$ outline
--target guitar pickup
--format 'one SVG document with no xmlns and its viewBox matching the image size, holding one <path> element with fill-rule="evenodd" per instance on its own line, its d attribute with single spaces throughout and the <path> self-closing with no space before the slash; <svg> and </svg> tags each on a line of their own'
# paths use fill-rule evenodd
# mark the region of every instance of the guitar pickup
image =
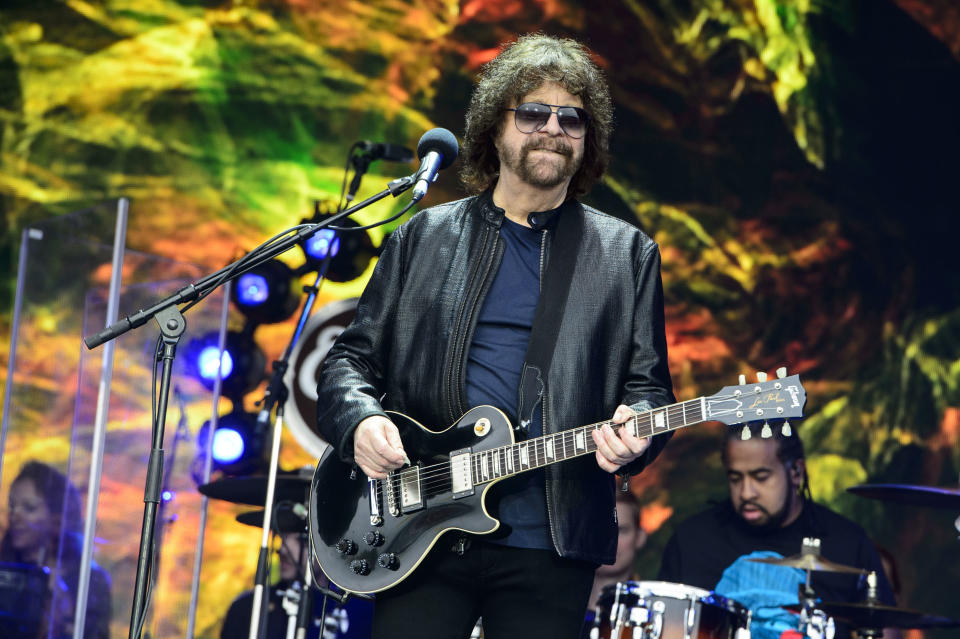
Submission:
<svg viewBox="0 0 960 639">
<path fill-rule="evenodd" d="M 418 510 L 423 508 L 423 501 L 421 491 L 420 466 L 414 465 L 399 471 L 400 501 L 402 512 L 406 513 Z"/>
<path fill-rule="evenodd" d="M 470 496 L 474 494 L 475 492 L 471 471 L 471 452 L 469 448 L 456 451 L 450 452 L 451 492 L 454 499 Z"/>
</svg>

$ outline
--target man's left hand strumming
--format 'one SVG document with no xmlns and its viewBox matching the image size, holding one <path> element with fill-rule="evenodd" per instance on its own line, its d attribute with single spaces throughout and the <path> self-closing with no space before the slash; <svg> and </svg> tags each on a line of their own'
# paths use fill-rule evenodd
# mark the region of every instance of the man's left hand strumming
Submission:
<svg viewBox="0 0 960 639">
<path fill-rule="evenodd" d="M 599 466 L 604 470 L 611 473 L 615 473 L 623 466 L 635 460 L 646 451 L 650 444 L 650 438 L 640 438 L 633 435 L 626 428 L 622 428 L 616 433 L 608 424 L 599 429 L 595 430 L 591 433 L 597 446 L 596 458 Z M 615 411 L 612 421 L 617 424 L 623 424 L 634 416 L 634 412 L 626 405 L 619 405 Z"/>
</svg>

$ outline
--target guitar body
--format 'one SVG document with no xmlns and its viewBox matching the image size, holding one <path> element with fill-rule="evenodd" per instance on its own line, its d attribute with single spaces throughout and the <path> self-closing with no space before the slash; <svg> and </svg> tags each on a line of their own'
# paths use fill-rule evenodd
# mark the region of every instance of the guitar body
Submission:
<svg viewBox="0 0 960 639">
<path fill-rule="evenodd" d="M 370 480 L 358 469 L 341 461 L 330 446 L 321 457 L 312 482 L 309 509 L 310 538 L 314 556 L 329 579 L 344 590 L 357 593 L 374 593 L 392 587 L 407 577 L 425 557 L 442 533 L 452 529 L 480 535 L 492 532 L 501 524 L 486 513 L 484 501 L 486 492 L 495 481 L 455 495 L 449 471 L 451 452 L 467 450 L 474 452 L 514 444 L 511 422 L 501 411 L 491 406 L 478 406 L 465 413 L 455 424 L 440 432 L 431 431 L 405 415 L 390 412 L 390 418 L 397 426 L 412 466 L 395 471 L 391 478 L 375 483 L 378 499 L 371 497 Z M 394 511 L 390 510 L 389 486 L 394 486 Z M 392 558 L 391 565 L 382 565 L 384 555 Z M 419 498 L 419 504 L 411 504 L 411 494 Z"/>
</svg>

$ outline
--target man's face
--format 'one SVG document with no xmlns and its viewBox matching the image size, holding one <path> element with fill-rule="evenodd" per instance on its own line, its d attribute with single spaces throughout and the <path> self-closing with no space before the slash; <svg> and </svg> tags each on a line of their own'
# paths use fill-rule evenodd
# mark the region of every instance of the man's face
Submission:
<svg viewBox="0 0 960 639">
<path fill-rule="evenodd" d="M 297 562 L 301 561 L 301 551 L 302 547 L 299 533 L 284 533 L 281 537 L 282 541 L 282 545 L 278 552 L 280 564 L 280 579 L 286 581 L 292 581 L 298 578 L 300 574 L 300 570 Z"/>
<path fill-rule="evenodd" d="M 726 470 L 731 499 L 734 509 L 746 524 L 759 528 L 777 528 L 794 520 L 798 504 L 796 474 L 791 474 L 787 466 L 776 457 L 777 444 L 773 439 L 753 438 L 746 441 L 732 440 L 727 443 Z"/>
<path fill-rule="evenodd" d="M 640 527 L 639 514 L 635 507 L 617 500 L 616 506 L 618 521 L 618 542 L 615 563 L 611 565 L 601 564 L 597 570 L 597 576 L 617 576 L 630 572 L 637 554 L 644 545 L 647 537 L 646 532 Z"/>
<path fill-rule="evenodd" d="M 530 134 L 519 131 L 515 125 L 515 115 L 513 111 L 506 111 L 496 143 L 501 166 L 501 174 L 510 173 L 524 183 L 537 187 L 552 188 L 569 181 L 579 168 L 583 159 L 585 135 L 579 139 L 571 138 L 561 129 L 555 112 L 541 129 Z M 582 101 L 554 82 L 547 82 L 521 99 L 520 103 L 533 102 L 551 105 L 583 107 Z M 516 107 L 516 103 L 509 106 Z"/>
</svg>

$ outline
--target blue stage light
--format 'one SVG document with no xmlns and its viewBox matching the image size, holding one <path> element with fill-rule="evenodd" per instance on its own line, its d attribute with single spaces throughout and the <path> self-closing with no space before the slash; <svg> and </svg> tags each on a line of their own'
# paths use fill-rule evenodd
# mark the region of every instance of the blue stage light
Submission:
<svg viewBox="0 0 960 639">
<path fill-rule="evenodd" d="M 231 299 L 241 313 L 254 324 L 265 324 L 281 322 L 287 319 L 295 312 L 299 305 L 302 291 L 298 284 L 298 279 L 291 267 L 275 258 L 258 265 L 238 278 L 236 286 L 231 290 Z"/>
<path fill-rule="evenodd" d="M 262 275 L 253 272 L 245 274 L 238 278 L 236 290 L 238 303 L 247 306 L 256 306 L 262 304 L 268 300 L 270 293 L 270 286 L 266 278 Z"/>
<path fill-rule="evenodd" d="M 237 408 L 219 418 L 217 426 L 210 441 L 210 421 L 205 422 L 197 436 L 198 451 L 205 455 L 209 443 L 214 468 L 225 474 L 233 476 L 253 474 L 264 471 L 268 432 L 269 428 L 257 423 L 257 415 Z"/>
<path fill-rule="evenodd" d="M 197 368 L 201 379 L 206 380 L 211 382 L 216 379 L 218 372 L 218 362 L 220 379 L 225 379 L 230 376 L 233 370 L 233 358 L 228 350 L 224 350 L 220 358 L 221 352 L 217 346 L 207 346 L 201 350 L 198 356 L 197 363 Z"/>
<path fill-rule="evenodd" d="M 225 346 L 221 358 L 218 346 L 219 334 L 212 331 L 190 341 L 185 348 L 186 373 L 203 384 L 208 390 L 212 390 L 218 377 L 222 380 L 221 393 L 238 403 L 244 395 L 254 389 L 262 380 L 266 371 L 266 356 L 249 334 L 229 330 L 226 335 Z"/>
<path fill-rule="evenodd" d="M 322 229 L 307 240 L 305 246 L 305 251 L 308 256 L 318 260 L 322 260 L 326 258 L 328 254 L 332 257 L 338 253 L 340 246 L 340 240 L 335 231 L 328 229 Z"/>
<path fill-rule="evenodd" d="M 245 444 L 243 436 L 236 430 L 227 426 L 221 426 L 216 429 L 213 440 L 212 449 L 213 460 L 219 465 L 224 465 L 231 464 L 238 461 L 243 455 L 245 451 Z"/>
</svg>

